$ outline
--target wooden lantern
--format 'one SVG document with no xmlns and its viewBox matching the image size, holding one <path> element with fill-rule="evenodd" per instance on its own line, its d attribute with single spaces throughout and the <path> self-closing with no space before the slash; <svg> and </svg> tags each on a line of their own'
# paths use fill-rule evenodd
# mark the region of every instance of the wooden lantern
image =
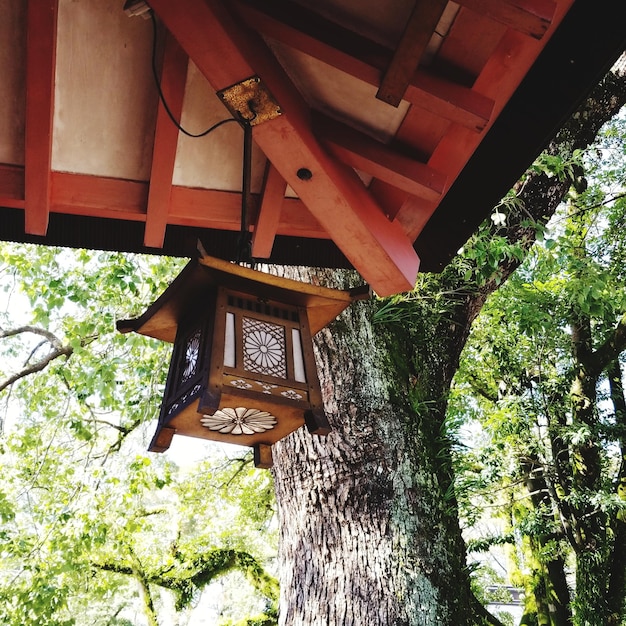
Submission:
<svg viewBox="0 0 626 626">
<path fill-rule="evenodd" d="M 323 435 L 330 431 L 324 411 L 312 347 L 312 335 L 324 327 L 354 300 L 369 295 L 366 287 L 350 291 L 338 291 L 270 275 L 207 256 L 190 262 L 154 304 L 140 318 L 118 322 L 118 331 L 131 331 L 175 343 L 157 430 L 150 445 L 150 451 L 161 452 L 169 448 L 174 433 L 254 447 L 256 466 L 271 467 L 271 445 L 305 423 L 311 433 Z"/>
</svg>

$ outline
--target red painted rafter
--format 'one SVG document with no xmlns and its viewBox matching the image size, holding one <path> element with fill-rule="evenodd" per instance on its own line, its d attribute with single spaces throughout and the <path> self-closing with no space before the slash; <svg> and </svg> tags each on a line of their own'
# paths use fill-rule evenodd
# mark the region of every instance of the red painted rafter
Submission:
<svg viewBox="0 0 626 626">
<path fill-rule="evenodd" d="M 4 207 L 24 209 L 24 168 L 20 166 L 4 164 L 0 164 L 0 206 Z"/>
<path fill-rule="evenodd" d="M 376 96 L 381 100 L 395 107 L 399 105 L 415 72 L 449 0 L 417 0 L 405 27 L 405 29 L 392 58 L 384 74 Z"/>
<path fill-rule="evenodd" d="M 163 246 L 170 207 L 170 200 L 179 131 L 167 114 L 162 102 L 159 103 L 156 126 L 147 210 L 144 243 L 148 247 L 160 248 Z M 171 34 L 167 33 L 162 70 L 160 79 L 162 92 L 170 110 L 175 119 L 180 120 L 182 110 L 187 73 L 188 57 Z"/>
<path fill-rule="evenodd" d="M 145 221 L 147 200 L 149 191 L 148 183 L 81 174 L 53 171 L 51 175 L 52 189 L 50 212 L 120 220 Z M 236 192 L 191 188 L 173 185 L 171 191 L 168 224 L 235 231 L 240 230 L 241 194 Z M 328 235 L 298 198 L 284 198 L 281 208 L 280 218 L 276 228 L 276 234 L 289 236 L 328 239 Z M 0 164 L 0 207 L 24 209 L 24 166 Z M 260 198 L 253 194 L 251 217 L 253 223 L 257 221 L 257 207 L 260 203 Z"/>
<path fill-rule="evenodd" d="M 111 219 L 138 221 L 146 221 L 146 208 L 149 190 L 148 183 L 80 174 L 52 171 L 52 182 L 51 213 L 61 213 Z M 241 194 L 236 192 L 191 188 L 173 185 L 171 189 L 168 224 L 233 231 L 240 230 L 241 204 Z M 284 198 L 276 234 L 291 236 L 329 239 L 328 235 L 306 208 L 299 198 Z M 1 165 L 0 170 L 0 206 L 23 208 L 23 167 Z M 257 221 L 256 214 L 260 199 L 253 194 L 251 221 Z"/>
<path fill-rule="evenodd" d="M 379 44 L 339 26 L 313 12 L 293 3 L 280 2 L 262 3 L 252 0 L 237 3 L 240 14 L 250 27 L 257 29 L 265 35 L 302 52 L 374 86 L 379 86 L 383 72 L 391 60 L 392 52 Z M 482 130 L 490 119 L 494 101 L 463 86 L 419 69 L 412 77 L 406 90 L 405 97 L 408 102 L 448 120 L 477 131 Z"/>
<path fill-rule="evenodd" d="M 256 74 L 277 100 L 282 112 L 279 116 L 254 126 L 253 137 L 257 144 L 354 266 L 379 294 L 386 295 L 413 288 L 420 260 L 400 226 L 389 221 L 353 171 L 342 164 L 337 163 L 317 142 L 310 127 L 309 111 L 269 50 L 258 36 L 237 23 L 222 4 L 214 1 L 188 0 L 172 3 L 167 0 L 153 0 L 150 4 L 217 92 Z"/>
<path fill-rule="evenodd" d="M 474 88 L 495 100 L 494 120 L 500 113 L 547 42 L 546 38 L 539 41 L 513 29 L 506 32 L 476 80 Z M 448 174 L 447 185 L 451 185 L 457 177 L 480 142 L 476 135 L 463 128 L 457 127 L 451 129 L 437 146 L 429 160 L 429 165 L 435 169 L 440 169 Z M 401 224 L 408 237 L 413 240 L 418 236 L 437 206 L 410 195 L 397 211 L 396 221 Z M 556 28 L 574 0 L 566 0 L 561 3 L 551 19 L 551 28 Z M 402 138 L 404 125 L 410 125 L 411 111 L 399 129 L 398 134 Z"/>
<path fill-rule="evenodd" d="M 542 38 L 548 29 L 554 17 L 557 3 L 552 0 L 458 0 L 460 4 L 481 14 L 493 20 L 503 24 L 519 32 L 538 39 Z"/>
<path fill-rule="evenodd" d="M 268 162 L 266 168 L 265 176 L 260 206 L 254 227 L 252 242 L 252 258 L 270 258 L 274 241 L 279 225 L 284 198 L 287 185 L 284 179 L 272 164 Z"/>
<path fill-rule="evenodd" d="M 318 136 L 339 159 L 348 165 L 371 175 L 410 194 L 432 201 L 440 201 L 445 186 L 446 176 L 422 163 L 404 155 L 362 133 L 322 115 L 317 114 L 314 118 L 314 125 Z"/>
<path fill-rule="evenodd" d="M 29 0 L 27 12 L 26 94 L 25 139 L 25 229 L 27 234 L 46 235 L 50 206 L 51 184 L 51 164 L 56 58 L 56 44 L 58 0 Z"/>
</svg>

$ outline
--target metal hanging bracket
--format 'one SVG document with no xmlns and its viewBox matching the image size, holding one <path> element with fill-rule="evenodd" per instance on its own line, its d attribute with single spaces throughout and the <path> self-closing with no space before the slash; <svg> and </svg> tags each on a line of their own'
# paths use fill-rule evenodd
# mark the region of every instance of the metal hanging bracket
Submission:
<svg viewBox="0 0 626 626">
<path fill-rule="evenodd" d="M 217 92 L 218 96 L 235 117 L 254 126 L 273 119 L 281 115 L 281 109 L 277 102 L 258 76 L 254 76 Z"/>
</svg>

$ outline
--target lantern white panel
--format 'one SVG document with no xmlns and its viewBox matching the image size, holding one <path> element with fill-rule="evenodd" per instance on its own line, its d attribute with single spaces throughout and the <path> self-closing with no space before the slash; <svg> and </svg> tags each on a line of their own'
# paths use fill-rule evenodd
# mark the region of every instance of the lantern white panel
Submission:
<svg viewBox="0 0 626 626">
<path fill-rule="evenodd" d="M 293 360 L 294 364 L 294 379 L 298 382 L 306 383 L 306 379 L 304 363 L 304 358 L 302 349 L 301 336 L 299 329 L 292 329 Z"/>
<path fill-rule="evenodd" d="M 235 329 L 235 316 L 233 313 L 227 312 L 226 317 L 225 343 L 224 352 L 224 365 L 228 367 L 236 367 Z"/>
</svg>

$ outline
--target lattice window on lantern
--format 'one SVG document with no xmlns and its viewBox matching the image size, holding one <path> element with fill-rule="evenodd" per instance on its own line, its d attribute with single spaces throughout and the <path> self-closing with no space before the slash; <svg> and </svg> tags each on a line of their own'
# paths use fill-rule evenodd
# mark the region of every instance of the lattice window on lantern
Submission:
<svg viewBox="0 0 626 626">
<path fill-rule="evenodd" d="M 243 316 L 242 320 L 243 342 L 243 368 L 247 371 L 282 378 L 287 378 L 286 346 L 285 333 L 285 327 L 268 322 Z"/>
</svg>

